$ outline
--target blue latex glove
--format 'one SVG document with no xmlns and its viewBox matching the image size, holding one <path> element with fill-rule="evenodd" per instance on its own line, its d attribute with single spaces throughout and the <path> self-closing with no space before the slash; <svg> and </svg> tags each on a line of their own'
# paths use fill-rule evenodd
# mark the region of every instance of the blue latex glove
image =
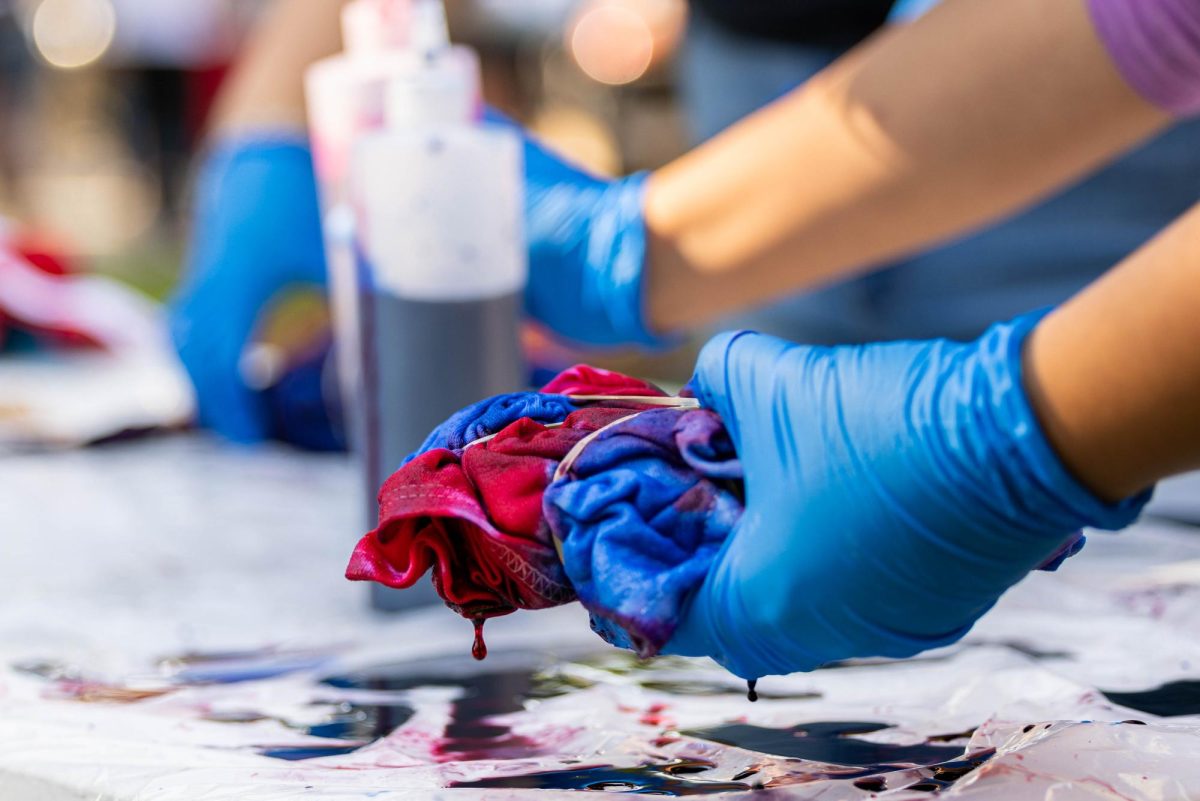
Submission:
<svg viewBox="0 0 1200 801">
<path fill-rule="evenodd" d="M 247 138 L 222 142 L 208 155 L 200 170 L 195 196 L 192 241 L 184 283 L 170 309 L 172 336 L 197 392 L 200 423 L 237 442 L 255 442 L 268 437 L 272 430 L 267 400 L 246 386 L 239 372 L 239 360 L 264 306 L 284 287 L 298 283 L 325 284 L 325 267 L 317 193 L 310 151 L 303 139 L 275 139 Z"/>
<path fill-rule="evenodd" d="M 922 16 L 938 4 L 942 0 L 899 0 L 893 6 L 889 14 L 889 22 L 894 23 L 910 22 Z"/>
<path fill-rule="evenodd" d="M 1053 554 L 1080 528 L 1120 529 L 1134 520 L 1150 493 L 1111 506 L 1097 500 L 1068 473 L 1045 439 L 1022 387 L 1021 349 L 1039 316 L 1033 315 L 994 327 L 974 344 L 933 341 L 830 348 L 800 346 L 749 332 L 716 336 L 701 353 L 693 386 L 700 400 L 724 418 L 746 470 L 747 509 L 692 602 L 665 653 L 710 656 L 744 679 L 807 670 L 837 660 L 870 656 L 905 657 L 956 641 L 1013 585 Z"/>
<path fill-rule="evenodd" d="M 526 186 L 525 217 L 529 253 L 530 275 L 526 295 L 527 312 L 562 337 L 585 345 L 662 344 L 662 340 L 647 329 L 643 312 L 643 277 L 646 248 L 643 208 L 645 172 L 616 180 L 599 179 L 553 155 L 510 120 L 490 109 L 486 119 L 495 124 L 518 128 L 524 140 Z"/>
</svg>

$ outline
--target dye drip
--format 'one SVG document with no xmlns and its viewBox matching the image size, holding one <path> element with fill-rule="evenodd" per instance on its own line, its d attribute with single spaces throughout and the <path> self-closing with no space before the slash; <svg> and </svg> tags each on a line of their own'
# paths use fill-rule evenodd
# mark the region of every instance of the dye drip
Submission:
<svg viewBox="0 0 1200 801">
<path fill-rule="evenodd" d="M 481 617 L 477 617 L 473 619 L 474 631 L 474 639 L 471 653 L 474 659 L 480 661 L 486 659 L 488 653 L 483 634 L 483 630 L 485 618 Z"/>
<path fill-rule="evenodd" d="M 758 679 L 747 681 L 747 689 L 748 687 L 747 697 L 750 702 L 756 702 L 760 699 L 757 690 Z"/>
</svg>

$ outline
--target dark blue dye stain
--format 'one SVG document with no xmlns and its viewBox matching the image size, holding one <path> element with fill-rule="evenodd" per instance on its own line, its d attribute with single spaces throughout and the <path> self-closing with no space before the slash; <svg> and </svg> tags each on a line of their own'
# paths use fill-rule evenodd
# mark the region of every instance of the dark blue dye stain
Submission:
<svg viewBox="0 0 1200 801">
<path fill-rule="evenodd" d="M 923 765 L 932 765 L 961 757 L 963 748 L 926 743 L 905 745 L 871 742 L 854 737 L 891 728 L 889 724 L 873 722 L 821 722 L 780 729 L 759 727 L 747 724 L 735 724 L 686 732 L 690 736 L 771 755 L 855 767 L 886 767 L 897 763 Z"/>
<path fill-rule="evenodd" d="M 409 720 L 415 712 L 411 707 L 401 703 L 381 703 L 377 704 L 345 703 L 338 706 L 336 712 L 327 720 L 305 728 L 305 732 L 310 735 L 325 738 L 347 740 L 372 741 L 382 738 L 393 732 Z"/>
<path fill-rule="evenodd" d="M 451 687 L 460 690 L 460 696 L 452 703 L 451 718 L 435 751 L 459 761 L 495 758 L 518 758 L 541 755 L 538 745 L 512 732 L 508 726 L 492 722 L 492 718 L 521 711 L 528 699 L 553 697 L 563 691 L 537 679 L 535 670 L 527 669 L 456 675 L 453 670 L 439 675 L 413 674 L 411 665 L 400 664 L 329 677 L 323 683 L 337 688 L 397 692 L 423 687 Z M 376 723 L 372 730 L 333 736 L 355 736 L 372 741 L 388 735 L 412 715 L 407 707 L 405 716 L 389 718 L 384 708 L 354 703 L 353 709 L 367 712 Z"/>
<path fill-rule="evenodd" d="M 361 746 L 355 745 L 353 746 L 319 746 L 287 747 L 263 749 L 258 752 L 264 756 L 290 761 L 298 761 L 349 754 L 359 749 Z"/>
<path fill-rule="evenodd" d="M 548 789 L 670 796 L 708 795 L 757 789 L 755 785 L 738 782 L 707 781 L 688 777 L 711 770 L 715 765 L 699 760 L 680 760 L 662 764 L 649 764 L 628 768 L 621 768 L 605 765 L 568 770 L 540 772 L 508 777 L 496 777 L 474 781 L 452 783 L 452 788 L 529 789 Z"/>
<path fill-rule="evenodd" d="M 995 755 L 995 749 L 988 749 L 964 757 L 961 759 L 930 766 L 930 775 L 916 783 L 903 788 L 912 791 L 935 793 L 948 788 L 964 777 L 977 769 Z"/>
<path fill-rule="evenodd" d="M 1103 695 L 1109 700 L 1122 706 L 1163 717 L 1171 717 L 1200 714 L 1200 680 L 1182 680 L 1165 684 L 1157 688 L 1143 691 L 1130 692 L 1102 691 Z"/>
</svg>

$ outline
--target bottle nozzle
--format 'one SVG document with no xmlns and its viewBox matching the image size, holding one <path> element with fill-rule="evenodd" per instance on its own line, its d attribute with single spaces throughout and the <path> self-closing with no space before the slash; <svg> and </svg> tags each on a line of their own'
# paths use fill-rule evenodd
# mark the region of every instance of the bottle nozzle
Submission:
<svg viewBox="0 0 1200 801">
<path fill-rule="evenodd" d="M 412 10 L 411 44 L 421 55 L 429 55 L 438 53 L 449 47 L 450 41 L 447 20 L 443 0 L 416 0 Z"/>
<path fill-rule="evenodd" d="M 403 48 L 410 44 L 413 11 L 412 0 L 353 0 L 344 7 L 342 15 L 342 25 L 345 50 L 355 52 L 366 52 L 385 49 Z"/>
</svg>

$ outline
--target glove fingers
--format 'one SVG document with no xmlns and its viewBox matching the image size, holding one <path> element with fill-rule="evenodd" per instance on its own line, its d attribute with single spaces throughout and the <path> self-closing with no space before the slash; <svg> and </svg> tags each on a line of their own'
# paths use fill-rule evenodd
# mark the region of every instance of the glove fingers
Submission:
<svg viewBox="0 0 1200 801">
<path fill-rule="evenodd" d="M 783 618 L 773 614 L 778 600 L 764 594 L 772 591 L 770 574 L 760 570 L 761 560 L 748 543 L 758 542 L 765 527 L 778 526 L 779 522 L 750 508 L 726 543 L 702 585 L 689 600 L 679 625 L 662 652 L 681 656 L 708 656 L 741 678 L 754 679 L 766 675 L 813 669 L 824 661 L 781 633 L 778 624 Z M 791 560 L 786 553 L 774 552 L 769 555 L 775 560 Z M 787 603 L 805 604 L 805 598 L 789 596 Z"/>
<path fill-rule="evenodd" d="M 783 340 L 751 331 L 721 333 L 707 343 L 701 351 L 691 385 L 701 403 L 721 416 L 742 459 L 753 459 L 755 446 L 754 437 L 749 436 L 755 426 L 771 425 L 776 404 L 775 390 L 779 383 L 780 361 L 796 346 Z"/>
<path fill-rule="evenodd" d="M 258 304 L 254 298 L 216 298 L 202 290 L 175 305 L 171 311 L 172 333 L 179 355 L 195 386 L 200 423 L 233 441 L 250 443 L 264 440 L 270 434 L 266 410 L 260 396 L 245 385 L 240 372 L 242 354 L 257 322 Z"/>
</svg>

